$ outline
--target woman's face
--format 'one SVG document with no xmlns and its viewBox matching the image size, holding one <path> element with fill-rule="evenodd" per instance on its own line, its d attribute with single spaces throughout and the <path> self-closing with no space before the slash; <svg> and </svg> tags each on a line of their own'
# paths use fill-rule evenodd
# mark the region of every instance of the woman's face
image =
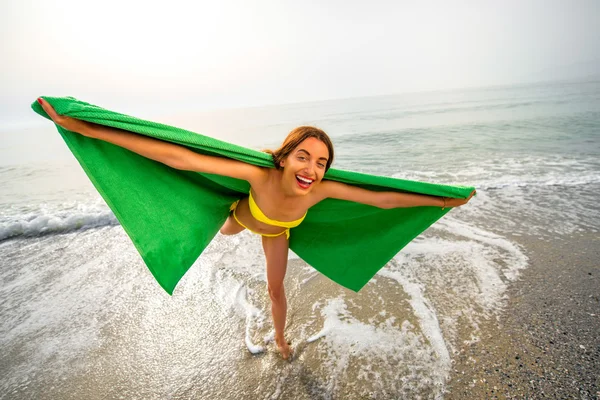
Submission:
<svg viewBox="0 0 600 400">
<path fill-rule="evenodd" d="M 311 137 L 306 139 L 297 146 L 288 156 L 285 160 L 281 161 L 284 176 L 287 182 L 291 182 L 295 192 L 299 194 L 306 194 L 311 190 L 313 186 L 321 181 L 325 173 L 329 152 L 325 143 L 316 138 Z"/>
</svg>

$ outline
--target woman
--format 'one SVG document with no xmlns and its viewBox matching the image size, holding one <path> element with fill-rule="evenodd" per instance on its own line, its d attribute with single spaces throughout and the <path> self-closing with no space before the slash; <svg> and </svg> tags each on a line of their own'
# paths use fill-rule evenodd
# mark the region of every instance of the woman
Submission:
<svg viewBox="0 0 600 400">
<path fill-rule="evenodd" d="M 198 154 L 182 146 L 129 132 L 58 115 L 49 103 L 40 98 L 38 102 L 56 124 L 68 130 L 89 137 L 106 141 L 177 169 L 217 174 L 248 181 L 251 187 L 249 197 L 233 203 L 229 217 L 220 230 L 222 234 L 231 235 L 247 229 L 262 236 L 262 243 L 266 258 L 268 290 L 271 299 L 276 345 L 283 358 L 289 358 L 291 350 L 284 337 L 287 306 L 283 283 L 286 272 L 290 229 L 300 224 L 306 215 L 308 209 L 326 198 L 347 200 L 384 208 L 427 206 L 456 207 L 467 203 L 473 194 L 466 200 L 396 192 L 377 192 L 333 181 L 323 180 L 324 175 L 331 165 L 334 153 L 330 139 L 322 130 L 312 127 L 300 127 L 293 130 L 278 150 L 271 152 L 276 168 L 265 168 L 230 159 Z"/>
</svg>

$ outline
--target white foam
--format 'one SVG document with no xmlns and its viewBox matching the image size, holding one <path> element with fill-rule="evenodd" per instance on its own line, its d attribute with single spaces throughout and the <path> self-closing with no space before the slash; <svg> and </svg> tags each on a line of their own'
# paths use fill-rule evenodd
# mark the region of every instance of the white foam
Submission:
<svg viewBox="0 0 600 400">
<path fill-rule="evenodd" d="M 503 258 L 507 267 L 501 269 L 503 275 L 511 281 L 516 280 L 520 271 L 528 266 L 528 258 L 516 244 L 501 236 L 460 221 L 451 217 L 448 217 L 439 221 L 436 225 L 436 229 L 442 229 L 455 235 L 471 239 L 489 246 L 489 247 L 499 249 L 503 251 Z M 478 256 L 486 256 L 485 252 L 479 252 Z M 475 265 L 481 266 L 484 265 L 484 260 Z M 489 260 L 489 252 L 486 259 Z M 490 276 L 494 274 L 487 274 Z"/>
<path fill-rule="evenodd" d="M 337 392 L 339 382 L 355 382 L 356 393 L 361 393 L 368 381 L 372 388 L 396 387 L 395 394 L 428 382 L 424 385 L 430 388 L 431 382 L 435 383 L 432 391 L 438 395 L 442 393 L 448 361 L 434 354 L 423 338 L 407 320 L 400 327 L 394 324 L 394 318 L 389 318 L 379 325 L 361 322 L 349 312 L 343 297 L 337 297 L 327 301 L 320 311 L 324 321 L 322 329 L 305 340 L 310 343 L 316 341 L 327 350 L 327 357 L 323 362 L 328 374 L 325 378 L 327 382 L 326 392 L 330 394 Z M 373 369 L 372 364 L 379 365 L 382 361 L 385 365 L 394 365 L 395 368 Z M 353 374 L 352 378 L 347 374 Z"/>
<path fill-rule="evenodd" d="M 264 347 L 254 344 L 252 341 L 251 333 L 254 326 L 261 327 L 265 318 L 264 314 L 256 307 L 252 304 L 248 302 L 246 294 L 248 290 L 245 286 L 241 286 L 238 291 L 236 298 L 236 304 L 245 314 L 246 323 L 245 334 L 245 343 L 249 351 L 253 354 L 257 354 L 264 351 Z"/>
<path fill-rule="evenodd" d="M 108 276 L 120 276 L 121 272 L 115 265 L 126 265 L 130 260 L 139 258 L 133 247 L 128 251 L 122 247 L 124 232 L 106 232 L 107 236 L 119 236 L 111 245 L 111 252 L 106 252 L 103 242 L 109 239 L 102 234 L 100 244 L 86 233 L 72 234 L 56 240 L 48 239 L 29 243 L 26 250 L 19 254 L 19 250 L 10 252 L 22 260 L 9 284 L 0 287 L 0 296 L 3 300 L 3 321 L 1 325 L 2 333 L 0 341 L 3 347 L 9 348 L 20 342 L 24 344 L 23 351 L 27 356 L 28 364 L 22 366 L 33 371 L 39 366 L 52 362 L 52 370 L 43 375 L 48 379 L 55 374 L 70 375 L 67 371 L 74 368 L 74 360 L 102 344 L 101 328 L 110 314 L 106 306 L 107 302 L 118 300 L 119 293 L 126 293 L 131 279 L 112 279 Z M 119 289 L 115 288 L 114 281 L 119 281 Z M 15 368 L 19 363 L 10 366 Z"/>
<path fill-rule="evenodd" d="M 225 310 L 232 311 L 239 320 L 243 321 L 245 325 L 244 332 L 244 343 L 248 351 L 252 354 L 258 354 L 265 351 L 264 346 L 257 344 L 253 341 L 252 334 L 254 329 L 263 325 L 265 317 L 262 311 L 248 301 L 248 294 L 251 292 L 245 283 L 234 278 L 222 270 L 217 270 L 215 274 L 213 275 L 215 279 L 211 282 L 212 290 Z"/>
<path fill-rule="evenodd" d="M 440 357 L 441 367 L 445 370 L 449 368 L 450 360 L 450 356 L 443 337 L 435 310 L 423 294 L 422 287 L 418 282 L 412 281 L 399 272 L 393 272 L 388 269 L 383 269 L 380 273 L 382 276 L 394 279 L 401 284 L 404 290 L 410 297 L 410 303 L 416 315 L 420 322 L 421 329 L 429 341 L 435 352 Z"/>
<path fill-rule="evenodd" d="M 458 333 L 457 328 L 458 317 L 462 316 L 472 327 L 472 340 L 478 340 L 479 321 L 503 309 L 506 300 L 505 293 L 508 283 L 517 279 L 520 271 L 527 266 L 528 260 L 519 247 L 505 238 L 498 235 L 448 217 L 432 227 L 427 235 L 423 235 L 406 246 L 378 275 L 392 279 L 398 282 L 410 297 L 410 302 L 415 314 L 419 319 L 420 326 L 438 355 L 440 355 L 447 368 L 450 359 L 448 347 L 454 349 L 457 344 Z M 459 239 L 445 239 L 449 234 Z M 436 236 L 430 236 L 434 231 Z"/>
<path fill-rule="evenodd" d="M 231 237 L 218 236 L 205 251 L 209 257 L 213 254 L 219 254 L 219 257 L 204 265 L 203 267 L 212 277 L 210 284 L 218 299 L 225 308 L 234 312 L 245 324 L 245 332 L 244 341 L 247 348 L 254 355 L 265 351 L 264 347 L 253 342 L 253 332 L 263 327 L 266 317 L 263 311 L 248 300 L 249 296 L 253 295 L 254 291 L 248 287 L 249 283 L 265 280 L 264 267 L 256 272 L 256 243 L 247 247 L 238 245 L 226 252 L 222 253 L 221 245 L 233 242 L 244 242 L 248 239 L 247 235 L 237 235 L 237 237 Z M 234 264 L 228 261 L 239 252 L 252 254 L 240 260 L 247 260 L 248 263 L 240 262 L 239 258 Z M 236 279 L 232 273 L 242 274 L 242 279 Z"/>
<path fill-rule="evenodd" d="M 564 156 L 545 155 L 547 156 L 528 156 L 517 158 L 486 158 L 463 162 L 459 162 L 453 167 L 445 168 L 439 172 L 428 170 L 421 171 L 413 169 L 392 175 L 397 178 L 421 181 L 431 181 L 452 184 L 467 184 L 475 187 L 479 190 L 485 190 L 502 189 L 511 187 L 554 186 L 579 186 L 600 183 L 600 165 L 594 157 L 579 156 L 575 158 Z"/>
<path fill-rule="evenodd" d="M 302 286 L 320 275 L 320 274 L 317 270 L 312 267 L 307 265 L 307 266 L 303 268 L 304 272 L 304 273 L 308 275 L 307 277 L 300 281 L 299 285 Z"/>
<path fill-rule="evenodd" d="M 107 226 L 118 225 L 118 222 L 113 213 L 105 205 L 96 203 L 88 204 L 79 203 L 79 204 L 62 205 L 58 208 L 43 205 L 36 210 L 28 211 L 11 215 L 4 214 L 0 223 L 0 240 L 21 236 L 36 236 L 51 233 L 61 233 L 79 229 L 92 228 Z"/>
<path fill-rule="evenodd" d="M 290 249 L 288 253 L 288 260 L 300 259 L 300 257 Z"/>
</svg>

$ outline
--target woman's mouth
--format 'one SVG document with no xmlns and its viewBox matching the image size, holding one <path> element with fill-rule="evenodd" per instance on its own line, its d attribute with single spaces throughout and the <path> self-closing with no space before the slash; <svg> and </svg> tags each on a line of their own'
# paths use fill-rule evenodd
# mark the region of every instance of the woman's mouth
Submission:
<svg viewBox="0 0 600 400">
<path fill-rule="evenodd" d="M 308 189 L 310 186 L 314 181 L 314 179 L 311 179 L 303 176 L 297 175 L 296 174 L 296 179 L 299 186 L 303 189 Z"/>
</svg>

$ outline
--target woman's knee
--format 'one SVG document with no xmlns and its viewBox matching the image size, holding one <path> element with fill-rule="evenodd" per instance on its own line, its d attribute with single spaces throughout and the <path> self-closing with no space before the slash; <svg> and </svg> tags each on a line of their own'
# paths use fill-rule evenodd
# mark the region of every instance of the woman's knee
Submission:
<svg viewBox="0 0 600 400">
<path fill-rule="evenodd" d="M 234 235 L 240 232 L 245 229 L 245 228 L 238 223 L 233 219 L 231 215 L 230 215 L 220 229 L 220 233 L 224 235 Z"/>
<path fill-rule="evenodd" d="M 283 284 L 279 284 L 275 285 L 269 284 L 268 287 L 269 296 L 273 302 L 281 302 L 284 298 L 285 300 L 285 293 Z"/>
<path fill-rule="evenodd" d="M 230 229 L 230 227 L 224 225 L 224 226 L 221 227 L 219 231 L 222 235 L 232 235 L 237 233 L 239 232 L 234 232 L 234 231 Z"/>
</svg>

